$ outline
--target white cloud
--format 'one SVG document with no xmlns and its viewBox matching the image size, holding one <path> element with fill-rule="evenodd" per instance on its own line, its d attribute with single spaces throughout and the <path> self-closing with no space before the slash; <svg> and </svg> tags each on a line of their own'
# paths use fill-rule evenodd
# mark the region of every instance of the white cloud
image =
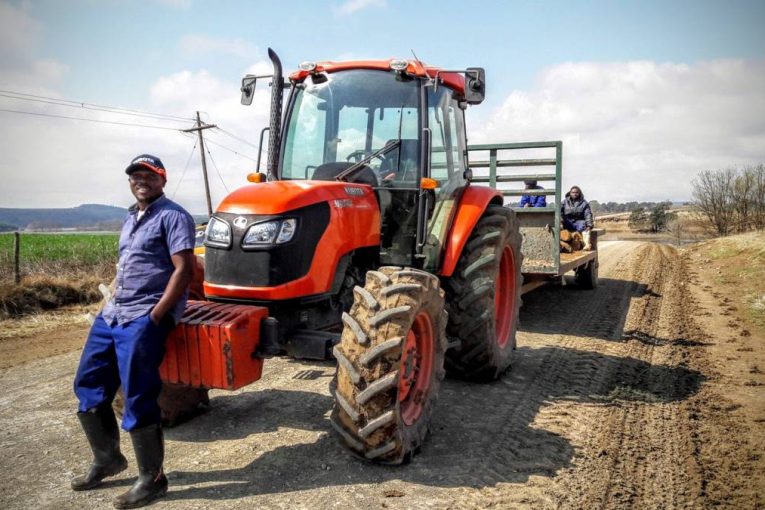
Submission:
<svg viewBox="0 0 765 510">
<path fill-rule="evenodd" d="M 337 13 L 343 15 L 348 15 L 369 8 L 383 8 L 387 6 L 386 0 L 348 0 L 335 9 Z"/>
<path fill-rule="evenodd" d="M 128 189 L 124 168 L 136 154 L 151 153 L 160 156 L 170 172 L 166 191 L 193 212 L 205 212 L 205 202 L 198 149 L 191 153 L 196 137 L 179 133 L 176 129 L 191 126 L 191 122 L 181 123 L 4 98 L 0 98 L 0 109 L 21 110 L 32 113 L 88 118 L 94 120 L 172 127 L 170 131 L 142 127 L 86 122 L 68 119 L 0 112 L 0 137 L 3 141 L 3 157 L 0 162 L 3 184 L 0 188 L 0 207 L 69 207 L 85 203 L 100 203 L 127 206 L 134 200 Z M 222 80 L 205 71 L 185 71 L 157 79 L 146 101 L 146 110 L 187 117 L 201 109 L 203 118 L 256 145 L 259 131 L 267 123 L 269 89 L 265 83 L 258 88 L 253 107 L 247 108 L 239 105 L 239 81 Z M 69 67 L 55 60 L 38 58 L 37 46 L 44 27 L 24 10 L 0 2 L 0 88 L 55 98 L 64 97 L 60 91 Z M 254 170 L 255 163 L 210 143 L 208 164 L 214 206 L 223 198 L 225 191 L 217 172 L 230 189 L 245 184 L 245 174 Z M 221 132 L 207 130 L 205 137 L 244 155 L 256 157 L 256 149 Z M 237 51 L 241 54 L 252 49 L 243 41 L 215 45 L 215 51 Z M 270 68 L 266 62 L 260 62 L 245 71 L 266 74 Z"/>
<path fill-rule="evenodd" d="M 190 55 L 217 53 L 229 54 L 244 58 L 253 57 L 258 53 L 258 49 L 249 42 L 241 38 L 229 39 L 216 38 L 199 34 L 189 34 L 182 37 L 179 43 L 181 50 Z"/>
<path fill-rule="evenodd" d="M 471 111 L 469 126 L 471 143 L 512 141 L 563 140 L 564 186 L 580 184 L 588 197 L 603 201 L 690 199 L 690 182 L 700 170 L 765 161 L 765 61 L 718 60 L 691 64 L 664 64 L 647 61 L 619 63 L 565 63 L 542 71 L 533 90 L 511 92 L 500 107 L 487 116 Z"/>
<path fill-rule="evenodd" d="M 17 67 L 13 66 L 0 68 L 0 88 L 41 95 L 56 95 L 55 90 L 61 83 L 70 68 L 66 64 L 53 60 L 40 59 L 31 61 L 26 65 Z"/>
<path fill-rule="evenodd" d="M 134 156 L 141 153 L 151 153 L 160 157 L 168 169 L 168 184 L 165 191 L 194 213 L 205 212 L 204 187 L 198 146 L 192 154 L 197 135 L 184 135 L 174 130 L 163 130 L 2 113 L 0 117 L 0 135 L 6 148 L 0 167 L 4 182 L 0 190 L 0 207 L 69 207 L 84 203 L 100 203 L 126 206 L 133 202 L 123 170 Z M 204 71 L 185 71 L 159 78 L 151 88 L 146 110 L 191 118 L 196 110 L 202 111 L 202 118 L 257 146 L 260 129 L 267 125 L 270 87 L 260 83 L 251 107 L 240 106 L 239 81 L 224 81 Z M 257 149 L 217 130 L 205 130 L 205 138 L 240 153 L 236 154 L 209 142 L 208 170 L 214 208 L 226 193 L 222 180 L 230 190 L 245 184 L 246 174 L 255 170 L 255 163 L 243 156 L 257 158 Z M 88 110 L 77 110 L 36 103 L 24 103 L 22 110 L 90 118 L 99 120 L 170 126 L 176 128 L 192 127 L 192 123 L 182 124 Z M 263 73 L 269 66 L 262 61 L 245 71 Z M 45 90 L 43 95 L 61 97 L 56 90 Z"/>
<path fill-rule="evenodd" d="M 0 5 L 0 58 L 5 63 L 17 62 L 28 57 L 36 45 L 42 28 L 41 24 L 29 15 L 25 8 L 12 5 L 3 1 Z"/>
<path fill-rule="evenodd" d="M 267 83 L 258 83 L 253 104 L 249 106 L 241 106 L 240 101 L 239 81 L 223 80 L 203 70 L 198 72 L 184 71 L 159 78 L 151 88 L 150 97 L 152 108 L 187 115 L 199 109 L 203 121 L 217 125 L 224 130 L 250 143 L 242 142 L 219 130 L 206 130 L 204 134 L 212 160 L 208 160 L 208 171 L 214 207 L 225 196 L 225 189 L 220 180 L 231 190 L 246 183 L 246 174 L 255 170 L 255 162 L 248 158 L 257 159 L 257 147 L 260 130 L 268 124 L 270 89 Z M 181 203 L 198 212 L 204 211 L 204 190 L 200 162 L 197 147 L 176 197 Z M 181 172 L 196 138 L 195 134 L 187 138 L 179 137 L 184 148 L 173 155 L 176 177 Z M 272 68 L 265 62 L 258 62 L 243 73 L 266 74 Z M 168 183 L 168 190 L 173 192 L 178 180 Z M 265 151 L 261 164 L 265 166 Z"/>
</svg>

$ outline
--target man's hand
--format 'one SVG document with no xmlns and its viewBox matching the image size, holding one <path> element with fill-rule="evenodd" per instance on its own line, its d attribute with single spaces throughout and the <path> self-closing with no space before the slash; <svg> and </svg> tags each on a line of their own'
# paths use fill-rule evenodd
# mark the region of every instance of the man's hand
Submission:
<svg viewBox="0 0 765 510">
<path fill-rule="evenodd" d="M 156 325 L 158 326 L 160 323 L 162 319 L 162 317 L 158 317 L 155 313 L 155 309 L 153 308 L 150 313 L 149 316 L 150 320 Z"/>
<path fill-rule="evenodd" d="M 195 264 L 193 252 L 190 248 L 189 250 L 183 250 L 171 256 L 171 259 L 174 266 L 174 271 L 162 296 L 150 313 L 150 318 L 157 326 L 161 322 L 162 318 L 173 308 L 181 296 L 188 287 L 192 279 Z"/>
</svg>

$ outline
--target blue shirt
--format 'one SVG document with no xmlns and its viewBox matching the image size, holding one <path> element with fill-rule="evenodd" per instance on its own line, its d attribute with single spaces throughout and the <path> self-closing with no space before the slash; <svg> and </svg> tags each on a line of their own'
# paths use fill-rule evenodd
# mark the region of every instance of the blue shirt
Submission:
<svg viewBox="0 0 765 510">
<path fill-rule="evenodd" d="M 138 210 L 137 204 L 131 207 L 124 221 L 119 243 L 119 259 L 115 291 L 102 313 L 104 320 L 110 325 L 127 323 L 149 313 L 160 300 L 175 268 L 170 256 L 184 250 L 194 249 L 195 231 L 193 218 L 185 209 L 162 195 L 149 205 L 140 220 L 137 216 Z M 188 295 L 186 290 L 173 309 L 169 312 L 177 323 L 183 315 Z"/>
<path fill-rule="evenodd" d="M 523 195 L 520 202 L 519 207 L 523 207 L 527 205 L 534 207 L 546 207 L 546 197 L 543 195 L 536 195 L 538 196 L 530 195 Z M 532 189 L 544 189 L 542 186 L 538 185 Z"/>
</svg>

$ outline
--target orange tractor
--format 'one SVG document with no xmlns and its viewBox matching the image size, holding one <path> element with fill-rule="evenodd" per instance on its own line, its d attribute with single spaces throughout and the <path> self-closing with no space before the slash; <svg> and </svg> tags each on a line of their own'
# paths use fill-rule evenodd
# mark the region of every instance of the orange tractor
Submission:
<svg viewBox="0 0 765 510">
<path fill-rule="evenodd" d="M 205 233 L 204 301 L 190 301 L 184 318 L 169 339 L 162 373 L 164 381 L 189 387 L 235 389 L 260 378 L 263 360 L 279 352 L 300 358 L 336 358 L 338 371 L 330 387 L 336 402 L 330 418 L 339 438 L 357 455 L 376 462 L 398 464 L 409 460 L 423 443 L 444 373 L 473 381 L 494 380 L 509 366 L 514 349 L 521 288 L 521 238 L 515 212 L 503 206 L 503 195 L 495 189 L 471 185 L 464 117 L 466 106 L 483 102 L 485 87 L 484 69 L 444 70 L 405 60 L 305 63 L 285 81 L 278 56 L 269 49 L 275 72 L 268 76 L 246 76 L 242 83 L 242 103 L 251 104 L 257 80 L 272 81 L 267 174 L 250 174 L 250 184 L 228 194 L 211 217 Z M 284 89 L 292 88 L 282 116 Z"/>
</svg>

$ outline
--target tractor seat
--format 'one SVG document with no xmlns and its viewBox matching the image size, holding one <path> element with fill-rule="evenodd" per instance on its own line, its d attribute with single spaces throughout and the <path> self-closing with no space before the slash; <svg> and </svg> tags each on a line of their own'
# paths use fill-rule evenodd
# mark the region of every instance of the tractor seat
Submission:
<svg viewBox="0 0 765 510">
<path fill-rule="evenodd" d="M 334 181 L 339 174 L 351 167 L 355 163 L 345 162 L 331 162 L 320 165 L 315 169 L 311 178 L 313 180 Z M 365 165 L 349 177 L 349 182 L 371 185 L 376 188 L 379 185 L 378 180 L 374 172 L 370 167 Z"/>
</svg>

